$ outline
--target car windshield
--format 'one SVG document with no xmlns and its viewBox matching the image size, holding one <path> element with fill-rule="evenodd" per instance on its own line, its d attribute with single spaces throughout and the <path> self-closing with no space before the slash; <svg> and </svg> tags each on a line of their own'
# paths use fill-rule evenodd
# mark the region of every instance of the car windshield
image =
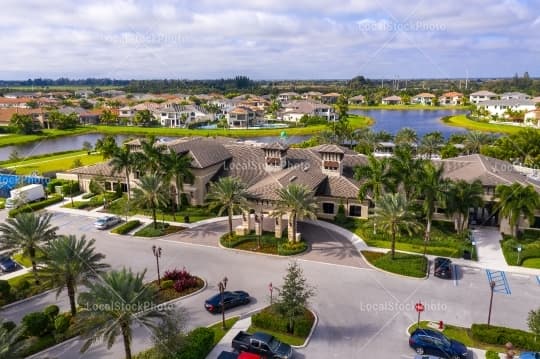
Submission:
<svg viewBox="0 0 540 359">
<path fill-rule="evenodd" d="M 274 353 L 278 348 L 279 348 L 280 344 L 275 338 L 273 338 L 268 342 L 269 346 Z"/>
<path fill-rule="evenodd" d="M 450 347 L 451 345 L 450 341 L 445 337 L 443 336 L 441 336 L 440 339 L 445 347 Z"/>
<path fill-rule="evenodd" d="M 96 222 L 97 223 L 101 223 L 99 224 L 107 222 L 108 218 L 99 218 Z"/>
</svg>

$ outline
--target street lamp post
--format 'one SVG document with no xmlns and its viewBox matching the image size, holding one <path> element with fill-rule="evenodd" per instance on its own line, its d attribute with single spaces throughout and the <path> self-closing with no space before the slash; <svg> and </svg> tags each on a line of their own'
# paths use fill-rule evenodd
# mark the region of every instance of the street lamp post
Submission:
<svg viewBox="0 0 540 359">
<path fill-rule="evenodd" d="M 226 329 L 225 318 L 225 314 L 224 297 L 224 293 L 227 285 L 228 279 L 229 278 L 225 277 L 218 283 L 218 287 L 221 295 L 221 301 L 222 321 L 222 325 L 223 329 Z"/>
<path fill-rule="evenodd" d="M 270 302 L 271 306 L 273 302 L 273 288 L 274 290 L 272 282 L 269 283 L 270 298 Z"/>
<path fill-rule="evenodd" d="M 476 245 L 476 241 L 474 240 L 472 240 L 471 243 L 472 248 L 471 249 L 471 259 L 475 258 L 474 257 L 474 249 Z"/>
<path fill-rule="evenodd" d="M 517 248 L 518 255 L 517 258 L 517 264 L 519 267 L 520 263 L 520 255 L 522 250 L 522 246 L 520 245 L 518 245 Z"/>
<path fill-rule="evenodd" d="M 489 329 L 491 318 L 492 306 L 493 300 L 494 288 L 496 284 L 494 281 L 491 281 L 490 284 L 490 289 L 491 291 L 489 309 L 488 317 L 488 321 L 487 325 Z"/>
<path fill-rule="evenodd" d="M 158 279 L 158 286 L 161 288 L 160 272 L 159 261 L 160 256 L 161 258 L 162 251 L 161 247 L 158 247 L 155 245 L 152 246 L 153 255 L 155 256 L 156 260 L 157 269 Z"/>
</svg>

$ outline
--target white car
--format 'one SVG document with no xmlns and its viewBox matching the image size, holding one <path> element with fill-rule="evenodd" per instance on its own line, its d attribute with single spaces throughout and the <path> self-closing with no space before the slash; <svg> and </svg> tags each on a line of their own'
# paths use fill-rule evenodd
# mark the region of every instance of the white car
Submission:
<svg viewBox="0 0 540 359">
<path fill-rule="evenodd" d="M 97 219 L 97 220 L 94 224 L 95 228 L 101 230 L 106 229 L 117 224 L 121 222 L 121 218 L 117 216 L 105 216 Z"/>
</svg>

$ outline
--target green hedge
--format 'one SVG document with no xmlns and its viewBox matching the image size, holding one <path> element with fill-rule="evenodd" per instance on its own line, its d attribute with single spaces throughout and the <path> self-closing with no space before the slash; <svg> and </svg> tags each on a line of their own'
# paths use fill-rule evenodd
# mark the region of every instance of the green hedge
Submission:
<svg viewBox="0 0 540 359">
<path fill-rule="evenodd" d="M 293 243 L 288 242 L 280 243 L 278 245 L 278 254 L 287 256 L 301 253 L 307 250 L 308 246 L 306 242 L 304 241 L 299 241 L 301 242 Z"/>
<path fill-rule="evenodd" d="M 132 230 L 140 226 L 141 224 L 142 223 L 138 220 L 132 220 L 123 224 L 112 230 L 112 233 L 114 233 L 123 235 L 128 233 Z"/>
<path fill-rule="evenodd" d="M 488 327 L 487 324 L 473 324 L 471 327 L 471 333 L 473 338 L 487 344 L 493 344 L 504 345 L 509 342 L 510 342 L 517 348 L 535 351 L 540 351 L 540 341 L 535 341 L 535 335 L 532 333 L 517 329 L 503 327 L 493 326 Z"/>
<path fill-rule="evenodd" d="M 505 259 L 509 265 L 522 265 L 523 261 L 527 259 L 534 258 L 540 258 L 540 241 L 537 239 L 529 238 L 525 238 L 518 240 L 510 236 L 505 235 L 503 240 L 501 241 L 501 245 Z M 518 255 L 517 248 L 520 244 L 522 248 L 521 254 L 519 256 L 519 264 L 518 261 Z"/>
<path fill-rule="evenodd" d="M 279 313 L 279 304 L 275 304 L 264 309 L 260 312 L 252 316 L 252 325 L 262 329 L 266 329 L 272 331 L 280 333 L 289 334 L 288 329 L 289 323 L 288 319 L 283 316 Z M 294 320 L 294 326 L 293 335 L 304 338 L 308 336 L 314 323 L 314 319 L 313 315 L 309 310 L 305 309 L 303 315 L 297 316 Z"/>
<path fill-rule="evenodd" d="M 188 334 L 186 338 L 186 345 L 182 350 L 177 357 L 179 359 L 205 359 L 206 357 L 214 347 L 214 333 L 211 329 L 202 327 L 195 329 Z"/>
<path fill-rule="evenodd" d="M 13 209 L 8 212 L 9 217 L 14 217 L 21 213 L 31 212 L 43 209 L 44 208 L 53 204 L 61 202 L 64 196 L 56 195 L 42 201 L 25 204 L 18 208 Z"/>
<path fill-rule="evenodd" d="M 486 359 L 498 359 L 500 358 L 499 353 L 498 353 L 494 351 L 488 350 L 485 355 Z"/>
</svg>

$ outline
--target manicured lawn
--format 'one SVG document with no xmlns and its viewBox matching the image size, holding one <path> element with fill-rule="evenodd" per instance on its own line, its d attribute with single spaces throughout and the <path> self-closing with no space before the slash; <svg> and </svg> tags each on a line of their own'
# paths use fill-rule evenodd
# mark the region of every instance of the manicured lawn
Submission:
<svg viewBox="0 0 540 359">
<path fill-rule="evenodd" d="M 20 135 L 22 134 L 11 134 L 4 136 L 0 136 L 0 147 L 19 144 L 29 143 L 39 141 L 44 139 L 48 139 L 60 137 L 76 135 L 92 131 L 92 128 L 88 127 L 82 127 L 77 129 L 67 130 L 59 130 L 53 129 L 49 130 L 45 129 L 42 134 Z"/>
<path fill-rule="evenodd" d="M 114 233 L 124 235 L 139 227 L 142 223 L 138 220 L 131 220 L 115 228 L 110 232 Z"/>
<path fill-rule="evenodd" d="M 510 236 L 505 235 L 501 243 L 503 254 L 506 260 L 507 264 L 515 266 L 519 266 L 519 265 L 530 268 L 540 269 L 540 233 L 532 231 L 527 231 L 522 235 L 520 235 L 520 239 L 516 239 Z M 522 249 L 518 257 L 518 252 L 517 248 L 519 245 Z M 517 261 L 519 256 L 519 262 Z"/>
<path fill-rule="evenodd" d="M 354 110 L 358 109 L 363 110 L 397 110 L 451 110 L 453 109 L 466 110 L 469 108 L 466 106 L 427 106 L 419 104 L 411 104 L 407 105 L 402 103 L 401 105 L 349 105 L 349 109 Z"/>
<path fill-rule="evenodd" d="M 5 298 L 0 298 L 0 304 L 3 305 L 11 303 L 20 300 L 25 299 L 53 288 L 41 281 L 39 285 L 35 284 L 34 276 L 32 272 L 30 272 L 7 280 L 11 288 L 9 297 Z"/>
<path fill-rule="evenodd" d="M 75 161 L 79 159 L 83 166 L 92 165 L 103 161 L 103 157 L 101 154 L 95 153 L 88 155 L 86 151 L 77 151 L 79 152 L 51 156 L 37 159 L 26 160 L 18 162 L 14 162 L 3 167 L 15 170 L 18 175 L 26 175 L 35 172 L 41 174 L 51 172 L 58 172 L 72 169 Z"/>
<path fill-rule="evenodd" d="M 292 255 L 302 253 L 308 249 L 308 244 L 304 241 L 294 244 L 289 244 L 286 237 L 282 237 L 281 239 L 276 239 L 274 232 L 264 232 L 260 239 L 260 249 L 258 246 L 258 236 L 253 232 L 244 236 L 234 236 L 230 239 L 228 233 L 221 237 L 220 241 L 223 246 L 253 252 L 280 255 Z"/>
<path fill-rule="evenodd" d="M 461 258 L 465 250 L 471 252 L 471 243 L 457 235 L 453 229 L 453 225 L 451 222 L 435 221 L 434 220 L 431 233 L 431 238 L 427 246 L 427 254 L 446 257 Z M 375 227 L 375 235 L 374 232 L 374 225 L 373 220 L 350 219 L 343 227 L 353 232 L 365 241 L 368 246 L 383 248 L 391 248 L 391 242 L 389 236 L 379 230 Z M 396 249 L 402 251 L 418 253 L 424 254 L 424 247 L 423 232 L 421 233 L 416 233 L 411 236 L 402 236 L 397 239 L 396 244 Z M 476 258 L 476 250 L 473 257 Z"/>
<path fill-rule="evenodd" d="M 248 328 L 247 332 L 251 334 L 258 332 L 263 332 L 272 335 L 280 341 L 287 344 L 292 345 L 299 346 L 304 344 L 305 338 L 298 337 L 293 335 L 261 328 L 256 326 L 252 325 Z"/>
<path fill-rule="evenodd" d="M 232 326 L 238 321 L 240 317 L 236 316 L 236 317 L 229 318 L 225 320 L 225 325 L 227 329 L 225 330 L 223 329 L 222 322 L 217 323 L 209 327 L 208 328 L 212 330 L 214 333 L 214 346 L 218 344 L 219 342 L 225 335 Z"/>
<path fill-rule="evenodd" d="M 443 122 L 448 125 L 458 127 L 462 127 L 471 130 L 475 130 L 479 131 L 500 133 L 511 134 L 516 133 L 524 129 L 521 127 L 508 125 L 487 123 L 487 122 L 474 121 L 467 118 L 466 115 L 457 115 L 459 116 L 454 116 L 443 119 Z"/>
<path fill-rule="evenodd" d="M 445 329 L 441 332 L 447 337 L 458 341 L 462 343 L 469 348 L 476 348 L 486 350 L 490 350 L 498 352 L 505 352 L 504 346 L 500 346 L 496 345 L 483 343 L 472 338 L 472 336 L 470 332 L 470 328 L 461 327 L 449 325 L 445 325 Z M 420 321 L 420 328 L 434 329 L 428 326 L 429 321 Z M 416 323 L 409 328 L 409 333 L 412 333 L 417 327 Z"/>
<path fill-rule="evenodd" d="M 25 267 L 31 267 L 31 261 L 29 257 L 27 256 L 23 256 L 23 254 L 21 253 L 17 253 L 12 255 L 13 260 L 14 260 L 20 264 Z M 42 251 L 38 249 L 36 252 L 37 261 L 39 262 L 39 260 L 45 257 L 45 255 Z"/>
<path fill-rule="evenodd" d="M 158 237 L 167 235 L 179 232 L 186 228 L 178 226 L 173 226 L 162 222 L 158 222 L 156 228 L 154 228 L 154 224 L 151 223 L 141 229 L 134 234 L 135 236 L 146 237 Z"/>
<path fill-rule="evenodd" d="M 391 259 L 391 252 L 384 253 L 367 251 L 361 251 L 367 261 L 376 267 L 386 271 L 402 275 L 419 278 L 424 278 L 426 275 L 428 262 L 426 257 L 418 255 L 407 254 L 398 252 L 395 253 L 395 259 Z"/>
</svg>

